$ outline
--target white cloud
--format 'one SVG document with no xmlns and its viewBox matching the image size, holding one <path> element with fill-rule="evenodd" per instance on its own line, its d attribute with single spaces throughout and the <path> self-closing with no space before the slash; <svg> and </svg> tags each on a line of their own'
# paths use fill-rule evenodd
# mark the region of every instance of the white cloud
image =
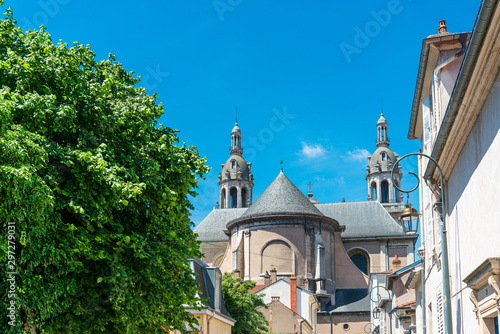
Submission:
<svg viewBox="0 0 500 334">
<path fill-rule="evenodd" d="M 312 144 L 310 145 L 305 142 L 302 142 L 302 149 L 299 153 L 309 159 L 316 158 L 323 156 L 326 152 L 325 148 L 320 144 Z"/>
<path fill-rule="evenodd" d="M 367 157 L 371 154 L 370 153 L 368 150 L 364 149 L 356 148 L 355 150 L 347 152 L 347 160 L 354 161 L 366 162 Z"/>
</svg>

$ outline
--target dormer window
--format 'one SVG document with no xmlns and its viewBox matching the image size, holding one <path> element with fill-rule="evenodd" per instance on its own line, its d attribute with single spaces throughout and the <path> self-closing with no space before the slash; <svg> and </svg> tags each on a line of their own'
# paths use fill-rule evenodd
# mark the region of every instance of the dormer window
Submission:
<svg viewBox="0 0 500 334">
<path fill-rule="evenodd" d="M 381 153 L 382 161 L 385 161 L 386 159 L 386 153 L 384 152 Z"/>
<path fill-rule="evenodd" d="M 234 169 L 236 168 L 236 164 L 235 160 L 232 160 L 231 165 L 233 170 Z"/>
</svg>

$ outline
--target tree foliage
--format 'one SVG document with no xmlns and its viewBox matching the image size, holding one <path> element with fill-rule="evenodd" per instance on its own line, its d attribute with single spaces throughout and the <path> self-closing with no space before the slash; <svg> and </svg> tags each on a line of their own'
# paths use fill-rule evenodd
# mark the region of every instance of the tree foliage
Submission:
<svg viewBox="0 0 500 334">
<path fill-rule="evenodd" d="M 262 312 L 258 311 L 257 307 L 263 306 L 266 307 L 260 295 L 250 292 L 251 289 L 255 287 L 256 283 L 251 281 L 242 281 L 241 278 L 235 278 L 233 273 L 224 273 L 223 277 L 222 288 L 225 306 L 230 315 L 237 321 L 232 329 L 232 334 L 251 334 L 268 333 L 268 322 L 265 318 Z"/>
<path fill-rule="evenodd" d="M 8 286 L 5 275 L 0 282 L 0 333 L 19 333 L 22 326 L 33 324 L 42 333 L 136 333 L 163 332 L 160 326 L 181 329 L 185 321 L 192 322 L 194 317 L 184 311 L 183 304 L 194 305 L 198 288 L 189 266 L 188 257 L 202 257 L 189 218 L 190 203 L 187 195 L 194 196 L 198 178 L 208 171 L 196 148 L 179 143 L 175 130 L 157 125 L 156 121 L 163 113 L 162 105 L 156 104 L 156 95 L 148 95 L 144 89 L 136 87 L 139 80 L 125 70 L 112 54 L 105 61 L 97 61 L 90 47 L 75 43 L 70 47 L 64 43 L 55 44 L 45 30 L 23 32 L 17 25 L 9 7 L 0 25 L 0 219 L 1 232 L 0 257 L 4 270 L 7 263 L 7 222 L 15 222 L 16 298 L 17 327 L 7 325 Z"/>
</svg>

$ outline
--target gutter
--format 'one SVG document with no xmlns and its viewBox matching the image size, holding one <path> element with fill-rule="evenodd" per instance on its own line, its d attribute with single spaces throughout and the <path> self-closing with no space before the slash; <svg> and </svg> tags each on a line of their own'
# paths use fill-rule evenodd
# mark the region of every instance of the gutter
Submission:
<svg viewBox="0 0 500 334">
<path fill-rule="evenodd" d="M 442 124 L 432 151 L 431 157 L 438 161 L 440 157 L 462 102 L 470 79 L 478 58 L 481 47 L 488 28 L 490 24 L 494 9 L 498 0 L 483 0 L 479 11 L 465 55 L 464 59 L 460 68 L 457 81 L 452 92 L 448 106 Z M 430 179 L 436 168 L 434 164 L 428 164 L 427 168 L 424 174 L 424 179 Z"/>
</svg>

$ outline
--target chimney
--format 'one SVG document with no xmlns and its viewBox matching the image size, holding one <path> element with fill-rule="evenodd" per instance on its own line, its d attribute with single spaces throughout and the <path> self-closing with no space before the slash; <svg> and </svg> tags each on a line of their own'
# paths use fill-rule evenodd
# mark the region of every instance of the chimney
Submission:
<svg viewBox="0 0 500 334">
<path fill-rule="evenodd" d="M 398 256 L 398 255 L 395 255 L 395 259 L 392 262 L 393 265 L 396 272 L 400 267 L 401 265 L 401 261 Z"/>
<path fill-rule="evenodd" d="M 271 284 L 277 281 L 277 273 L 276 268 L 273 268 L 271 271 Z"/>
<path fill-rule="evenodd" d="M 293 312 L 297 313 L 297 289 L 296 276 L 294 275 L 292 275 L 290 279 L 290 293 L 291 307 L 290 307 Z"/>
<path fill-rule="evenodd" d="M 440 22 L 439 20 L 439 26 L 438 30 L 439 34 L 446 33 L 447 31 L 446 21 L 445 20 L 441 20 Z"/>
<path fill-rule="evenodd" d="M 234 277 L 237 278 L 241 278 L 241 273 L 239 269 L 236 269 L 234 272 Z"/>
<path fill-rule="evenodd" d="M 270 281 L 271 279 L 269 274 L 266 270 L 266 273 L 264 277 L 264 284 L 266 287 L 270 285 L 271 282 Z"/>
</svg>

